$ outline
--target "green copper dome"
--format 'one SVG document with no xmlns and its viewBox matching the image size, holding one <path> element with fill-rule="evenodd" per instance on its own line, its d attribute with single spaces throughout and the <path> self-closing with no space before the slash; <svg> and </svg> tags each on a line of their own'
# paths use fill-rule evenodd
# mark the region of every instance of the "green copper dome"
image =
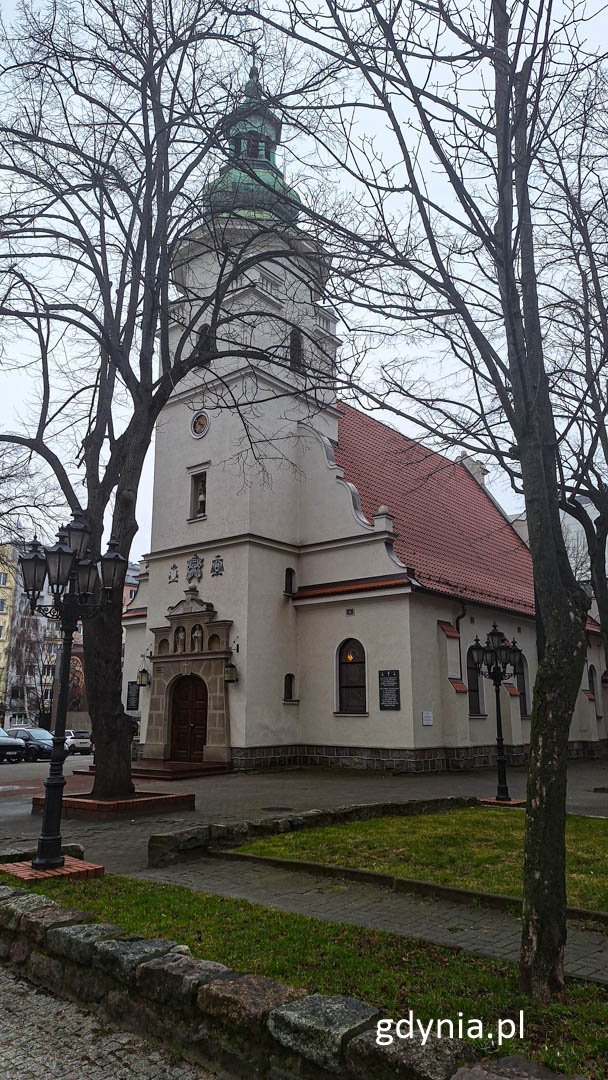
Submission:
<svg viewBox="0 0 608 1080">
<path fill-rule="evenodd" d="M 229 141 L 231 159 L 220 170 L 218 178 L 207 186 L 206 197 L 209 214 L 233 213 L 246 217 L 265 217 L 271 215 L 290 223 L 297 219 L 299 198 L 295 190 L 289 187 L 276 163 L 276 148 L 281 139 L 281 122 L 265 102 L 257 67 L 253 65 L 242 94 L 242 102 L 224 121 L 223 132 Z"/>
</svg>

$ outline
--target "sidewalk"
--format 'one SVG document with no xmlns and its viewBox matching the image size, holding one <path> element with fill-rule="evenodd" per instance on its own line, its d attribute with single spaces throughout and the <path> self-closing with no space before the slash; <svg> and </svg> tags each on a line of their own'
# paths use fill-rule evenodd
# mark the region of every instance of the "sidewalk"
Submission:
<svg viewBox="0 0 608 1080">
<path fill-rule="evenodd" d="M 63 841 L 83 843 L 87 860 L 104 864 L 108 873 L 128 873 L 147 866 L 147 841 L 150 834 L 210 822 L 225 822 L 276 815 L 278 809 L 290 812 L 367 802 L 402 801 L 449 796 L 493 796 L 496 788 L 496 773 L 492 770 L 437 774 L 379 775 L 352 770 L 289 770 L 263 773 L 238 773 L 174 783 L 151 782 L 140 787 L 148 790 L 191 791 L 196 792 L 196 811 L 169 815 L 97 822 L 69 817 L 62 822 Z M 42 780 L 49 770 L 45 763 L 27 767 L 28 779 L 18 780 L 27 766 L 0 766 L 0 851 L 30 844 L 39 836 L 41 819 L 31 815 L 31 794 L 42 791 Z M 567 807 L 569 812 L 608 817 L 608 792 L 593 792 L 594 787 L 608 787 L 608 761 L 570 762 Z M 526 773 L 523 768 L 509 770 L 509 785 L 513 798 L 525 796 Z M 69 775 L 66 792 L 91 790 L 89 778 Z"/>
<path fill-rule="evenodd" d="M 519 956 L 521 924 L 519 919 L 505 912 L 476 906 L 418 897 L 357 882 L 337 881 L 304 872 L 280 869 L 260 864 L 210 858 L 134 873 L 130 876 L 166 883 L 181 884 L 194 890 L 250 900 L 284 910 L 312 916 L 321 920 L 342 922 L 395 933 L 406 937 L 459 948 L 477 955 L 516 961 Z M 569 925 L 566 955 L 566 972 L 570 975 L 608 985 L 608 935 Z"/>
</svg>

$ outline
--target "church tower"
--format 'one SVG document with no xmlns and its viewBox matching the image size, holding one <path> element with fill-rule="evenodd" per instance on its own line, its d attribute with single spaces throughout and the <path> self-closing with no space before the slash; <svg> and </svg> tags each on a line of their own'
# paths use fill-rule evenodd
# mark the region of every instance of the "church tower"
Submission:
<svg viewBox="0 0 608 1080">
<path fill-rule="evenodd" d="M 143 614 L 130 623 L 128 652 L 152 650 L 152 682 L 147 726 L 142 693 L 142 733 L 147 758 L 247 764 L 247 747 L 298 743 L 296 613 L 290 600 L 298 582 L 299 545 L 313 535 L 316 510 L 309 477 L 338 434 L 333 382 L 337 342 L 335 312 L 320 301 L 328 267 L 321 250 L 298 221 L 302 203 L 276 161 L 282 122 L 267 103 L 255 64 L 238 102 L 222 127 L 230 157 L 205 189 L 206 221 L 183 244 L 175 271 L 179 292 L 171 349 L 211 349 L 212 358 L 180 383 L 158 420 L 156 435 L 151 552 L 137 599 Z"/>
</svg>

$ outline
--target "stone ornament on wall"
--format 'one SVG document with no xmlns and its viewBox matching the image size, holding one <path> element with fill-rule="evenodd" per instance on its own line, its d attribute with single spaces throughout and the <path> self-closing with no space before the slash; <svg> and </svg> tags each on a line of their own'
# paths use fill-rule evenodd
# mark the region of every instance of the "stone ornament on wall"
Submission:
<svg viewBox="0 0 608 1080">
<path fill-rule="evenodd" d="M 200 581 L 202 577 L 203 571 L 204 560 L 197 555 L 194 555 L 188 559 L 186 569 L 187 582 Z"/>
<path fill-rule="evenodd" d="M 223 575 L 224 569 L 224 563 L 222 555 L 216 555 L 212 561 L 211 566 L 211 576 L 215 577 Z"/>
<path fill-rule="evenodd" d="M 177 583 L 179 580 L 179 572 L 177 564 L 173 563 L 170 568 L 168 575 L 168 583 Z"/>
</svg>

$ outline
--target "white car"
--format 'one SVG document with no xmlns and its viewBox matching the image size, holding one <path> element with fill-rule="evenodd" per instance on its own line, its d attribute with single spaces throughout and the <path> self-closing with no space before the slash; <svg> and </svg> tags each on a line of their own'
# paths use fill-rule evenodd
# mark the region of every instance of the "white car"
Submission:
<svg viewBox="0 0 608 1080">
<path fill-rule="evenodd" d="M 66 740 L 65 743 L 67 753 L 72 755 L 78 753 L 84 755 L 92 753 L 91 733 L 88 731 L 67 729 L 65 733 Z"/>
</svg>

